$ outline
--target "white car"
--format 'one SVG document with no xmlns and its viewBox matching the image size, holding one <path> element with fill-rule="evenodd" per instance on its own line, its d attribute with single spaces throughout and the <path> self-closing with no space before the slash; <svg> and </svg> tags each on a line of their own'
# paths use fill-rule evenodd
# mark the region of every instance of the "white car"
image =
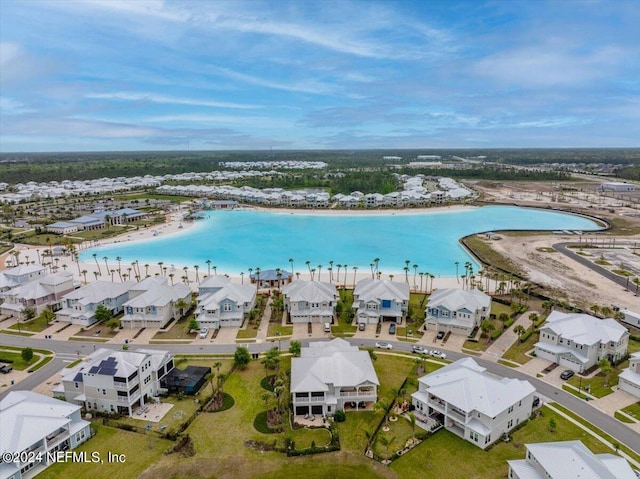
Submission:
<svg viewBox="0 0 640 479">
<path fill-rule="evenodd" d="M 443 352 L 438 351 L 436 350 L 432 350 L 431 352 L 431 356 L 434 357 L 441 359 L 446 359 L 446 354 Z"/>
<path fill-rule="evenodd" d="M 375 345 L 376 348 L 383 349 L 391 350 L 392 349 L 392 345 L 390 343 L 384 342 L 376 342 Z"/>
<path fill-rule="evenodd" d="M 205 339 L 206 338 L 208 333 L 208 328 L 206 327 L 202 327 L 200 331 L 200 337 L 201 339 Z"/>
</svg>

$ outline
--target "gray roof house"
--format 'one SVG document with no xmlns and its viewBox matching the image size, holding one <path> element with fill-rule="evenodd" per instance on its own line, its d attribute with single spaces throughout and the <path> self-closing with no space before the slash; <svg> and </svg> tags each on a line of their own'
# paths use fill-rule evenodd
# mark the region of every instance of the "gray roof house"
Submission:
<svg viewBox="0 0 640 479">
<path fill-rule="evenodd" d="M 196 318 L 201 327 L 211 327 L 217 329 L 221 327 L 241 327 L 245 316 L 255 307 L 256 296 L 256 287 L 249 285 L 234 284 L 227 276 L 211 276 L 202 281 L 199 286 L 199 295 L 197 299 Z"/>
<path fill-rule="evenodd" d="M 491 297 L 479 290 L 466 290 L 449 288 L 435 290 L 430 297 L 426 309 L 425 328 L 428 330 L 441 331 L 468 336 L 484 319 L 489 317 L 491 306 Z"/>
<path fill-rule="evenodd" d="M 630 394 L 640 398 L 640 352 L 635 352 L 630 357 L 629 367 L 623 370 L 619 375 L 619 381 L 618 385 L 620 389 Z"/>
<path fill-rule="evenodd" d="M 629 331 L 612 318 L 601 319 L 585 314 L 568 314 L 553 310 L 540 330 L 539 340 L 535 345 L 535 351 L 537 356 L 578 372 L 583 372 L 596 365 L 600 359 L 605 358 L 611 361 L 617 361 L 626 355 L 629 338 Z"/>
<path fill-rule="evenodd" d="M 5 292 L 14 287 L 19 286 L 35 279 L 46 275 L 47 268 L 45 266 L 37 265 L 18 265 L 18 266 L 10 268 L 0 272 L 0 293 Z"/>
<path fill-rule="evenodd" d="M 0 310 L 3 314 L 21 317 L 25 308 L 34 308 L 36 315 L 43 311 L 46 307 L 50 305 L 55 308 L 63 296 L 74 289 L 73 273 L 69 272 L 60 272 L 43 276 L 39 276 L 32 280 L 20 285 L 0 294 L 4 298 L 4 302 L 0 306 Z"/>
<path fill-rule="evenodd" d="M 130 281 L 122 283 L 116 283 L 108 281 L 97 281 L 88 284 L 63 296 L 62 301 L 62 309 L 56 312 L 56 318 L 60 321 L 69 322 L 86 327 L 96 323 L 95 312 L 99 304 L 111 310 L 114 315 L 122 312 L 124 303 L 129 299 L 129 289 L 134 283 Z"/>
<path fill-rule="evenodd" d="M 318 341 L 309 343 L 308 347 L 302 348 L 301 357 L 292 359 L 291 368 L 291 391 L 294 416 L 321 415 L 332 415 L 338 410 L 370 410 L 377 399 L 377 389 L 379 381 L 368 352 L 360 350 L 343 339 L 338 338 L 328 342 Z"/>
<path fill-rule="evenodd" d="M 191 289 L 183 283 L 168 285 L 166 277 L 158 276 L 148 278 L 132 285 L 129 291 L 129 300 L 123 304 L 124 314 L 120 323 L 125 327 L 137 328 L 142 327 L 163 327 L 173 318 L 179 317 L 181 313 L 176 304 L 181 300 L 191 306 Z"/>
<path fill-rule="evenodd" d="M 402 322 L 408 310 L 410 291 L 408 283 L 393 282 L 388 280 L 379 280 L 370 278 L 366 278 L 358 282 L 355 287 L 353 294 L 354 298 L 353 307 L 356 311 L 355 315 L 358 323 L 376 323 L 387 321 Z"/>
<path fill-rule="evenodd" d="M 577 478 L 592 479 L 639 479 L 625 458 L 613 454 L 593 454 L 580 440 L 525 444 L 526 452 L 525 459 L 508 461 L 510 479 L 573 479 Z"/>
<path fill-rule="evenodd" d="M 291 283 L 286 285 L 281 289 L 284 296 L 284 301 L 285 309 L 292 323 L 306 323 L 313 322 L 320 323 L 333 321 L 335 311 L 335 307 L 338 299 L 338 293 L 335 284 L 316 281 L 296 280 Z"/>
</svg>

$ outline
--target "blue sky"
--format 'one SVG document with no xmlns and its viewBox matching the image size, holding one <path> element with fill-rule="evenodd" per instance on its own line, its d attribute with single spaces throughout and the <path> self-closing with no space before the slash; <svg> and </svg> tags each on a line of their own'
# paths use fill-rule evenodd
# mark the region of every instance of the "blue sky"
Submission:
<svg viewBox="0 0 640 479">
<path fill-rule="evenodd" d="M 30 1 L 0 0 L 0 151 L 174 150 L 179 149 L 297 149 L 555 147 L 640 147 L 640 2 L 633 0 L 607 1 L 397 1 L 393 2 L 311 1 L 170 1 L 154 0 Z"/>
</svg>

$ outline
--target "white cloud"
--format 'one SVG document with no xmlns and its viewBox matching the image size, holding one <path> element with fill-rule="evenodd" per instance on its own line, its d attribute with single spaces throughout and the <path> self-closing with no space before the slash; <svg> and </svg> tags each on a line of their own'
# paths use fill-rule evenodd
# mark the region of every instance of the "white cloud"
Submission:
<svg viewBox="0 0 640 479">
<path fill-rule="evenodd" d="M 10 97 L 0 96 L 0 114 L 5 115 L 13 115 L 33 112 L 36 110 L 29 108 L 24 104 Z"/>
<path fill-rule="evenodd" d="M 85 95 L 86 98 L 112 100 L 143 102 L 147 102 L 163 104 L 174 104 L 236 109 L 253 109 L 262 108 L 261 105 L 235 103 L 187 98 L 153 94 L 154 93 L 145 93 L 121 91 L 122 92 L 104 93 L 89 93 Z"/>
</svg>

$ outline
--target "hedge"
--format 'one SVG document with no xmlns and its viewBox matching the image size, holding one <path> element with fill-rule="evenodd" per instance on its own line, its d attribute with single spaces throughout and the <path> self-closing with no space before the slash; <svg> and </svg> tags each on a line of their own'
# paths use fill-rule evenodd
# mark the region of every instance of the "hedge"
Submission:
<svg viewBox="0 0 640 479">
<path fill-rule="evenodd" d="M 534 333 L 534 330 L 532 329 L 528 329 L 522 334 L 520 338 L 520 342 L 523 343 Z"/>
<path fill-rule="evenodd" d="M 494 330 L 491 335 L 491 339 L 494 340 L 501 336 L 502 332 L 502 330 L 496 329 L 498 330 Z"/>
</svg>

